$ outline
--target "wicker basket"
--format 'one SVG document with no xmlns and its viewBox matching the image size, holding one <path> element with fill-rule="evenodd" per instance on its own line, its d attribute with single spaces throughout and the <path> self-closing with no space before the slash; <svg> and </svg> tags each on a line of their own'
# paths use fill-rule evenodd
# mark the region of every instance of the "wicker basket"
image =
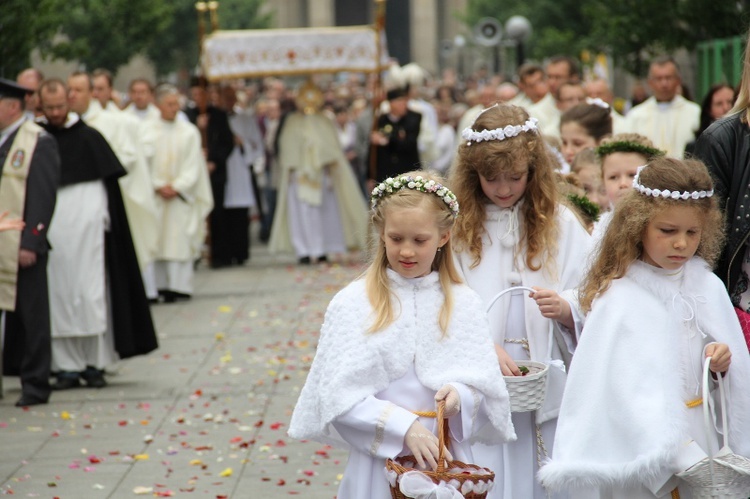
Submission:
<svg viewBox="0 0 750 499">
<path fill-rule="evenodd" d="M 542 406 L 545 397 L 547 384 L 546 381 L 549 366 L 543 363 L 529 360 L 515 361 L 519 367 L 524 366 L 529 369 L 529 373 L 524 376 L 504 376 L 505 383 L 510 397 L 510 404 L 511 412 L 528 412 L 536 410 Z"/>
<path fill-rule="evenodd" d="M 750 495 L 750 459 L 733 453 L 727 443 L 728 429 L 726 399 L 722 375 L 717 377 L 719 386 L 723 434 L 723 447 L 715 454 L 711 448 L 712 436 L 714 426 L 708 401 L 710 372 L 709 367 L 711 359 L 707 358 L 704 364 L 703 393 L 703 400 L 704 422 L 709 444 L 708 456 L 677 476 L 692 486 L 692 498 L 697 499 L 747 499 Z"/>
<path fill-rule="evenodd" d="M 513 360 L 519 367 L 524 366 L 529 369 L 529 373 L 524 376 L 504 376 L 505 383 L 510 397 L 511 412 L 529 412 L 539 409 L 543 405 L 546 392 L 547 383 L 548 365 L 544 363 L 530 360 Z M 495 295 L 487 307 L 488 313 L 497 300 L 507 293 L 517 290 L 525 290 L 531 292 L 535 292 L 531 287 L 517 286 L 506 289 Z"/>
<path fill-rule="evenodd" d="M 412 456 L 404 456 L 386 460 L 385 469 L 386 475 L 393 477 L 390 489 L 392 499 L 407 499 L 412 497 L 404 494 L 401 489 L 401 481 L 406 473 L 417 472 L 422 474 L 436 486 L 444 486 L 449 485 L 460 492 L 465 499 L 485 499 L 494 482 L 495 475 L 491 470 L 479 466 L 458 461 L 448 461 L 443 457 L 446 447 L 448 427 L 445 422 L 444 415 L 445 401 L 439 401 L 437 409 L 437 430 L 439 442 L 439 448 L 438 467 L 436 471 L 426 470 L 416 470 L 416 459 Z"/>
</svg>

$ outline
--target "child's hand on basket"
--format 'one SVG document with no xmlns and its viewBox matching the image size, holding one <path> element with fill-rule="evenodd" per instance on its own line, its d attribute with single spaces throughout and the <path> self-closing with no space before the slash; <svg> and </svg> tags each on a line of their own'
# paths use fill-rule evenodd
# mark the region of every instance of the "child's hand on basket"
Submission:
<svg viewBox="0 0 750 499">
<path fill-rule="evenodd" d="M 705 358 L 712 358 L 709 367 L 710 371 L 717 373 L 723 373 L 727 371 L 731 362 L 731 357 L 732 355 L 728 345 L 720 343 L 709 343 L 705 349 Z"/>
<path fill-rule="evenodd" d="M 446 384 L 435 394 L 435 401 L 438 402 L 445 400 L 445 405 L 444 414 L 445 418 L 449 418 L 455 415 L 459 412 L 461 407 L 459 394 L 456 388 L 449 384 Z"/>
<path fill-rule="evenodd" d="M 407 432 L 404 441 L 406 446 L 415 458 L 419 469 L 426 469 L 428 464 L 433 471 L 437 469 L 437 463 L 439 455 L 439 444 L 438 437 L 426 428 L 417 419 L 410 427 Z M 446 447 L 444 454 L 445 460 L 452 461 L 452 456 Z"/>
<path fill-rule="evenodd" d="M 540 311 L 543 316 L 561 323 L 569 329 L 574 329 L 575 325 L 569 303 L 553 290 L 536 287 L 531 287 L 536 291 L 528 296 L 534 299 Z"/>
<path fill-rule="evenodd" d="M 521 376 L 522 374 L 520 370 L 516 364 L 512 359 L 505 349 L 495 343 L 495 349 L 499 364 L 503 375 L 506 376 Z"/>
</svg>

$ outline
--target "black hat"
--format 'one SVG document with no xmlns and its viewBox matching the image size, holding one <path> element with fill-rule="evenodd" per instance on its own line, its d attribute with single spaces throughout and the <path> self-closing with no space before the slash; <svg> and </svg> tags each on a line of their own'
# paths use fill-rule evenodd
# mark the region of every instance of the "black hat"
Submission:
<svg viewBox="0 0 750 499">
<path fill-rule="evenodd" d="M 23 101 L 26 95 L 34 92 L 33 90 L 25 87 L 20 86 L 13 81 L 0 78 L 0 98 L 13 98 L 18 99 Z"/>
<path fill-rule="evenodd" d="M 409 86 L 408 85 L 405 87 L 398 87 L 388 90 L 386 96 L 388 101 L 394 100 L 399 98 L 408 97 Z"/>
</svg>

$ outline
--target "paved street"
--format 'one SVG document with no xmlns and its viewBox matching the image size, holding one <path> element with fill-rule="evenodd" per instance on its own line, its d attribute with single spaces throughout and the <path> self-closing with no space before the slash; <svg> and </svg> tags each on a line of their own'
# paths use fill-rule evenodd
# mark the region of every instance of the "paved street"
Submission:
<svg viewBox="0 0 750 499">
<path fill-rule="evenodd" d="M 295 442 L 286 436 L 290 415 L 313 356 L 325 308 L 334 293 L 363 270 L 359 264 L 300 266 L 270 258 L 262 246 L 255 244 L 251 261 L 241 268 L 210 270 L 203 266 L 197 272 L 194 298 L 190 301 L 152 307 L 161 347 L 150 355 L 120 362 L 108 378 L 110 386 L 99 390 L 83 388 L 54 393 L 50 404 L 24 410 L 13 407 L 21 392 L 17 378 L 4 378 L 5 397 L 0 402 L 0 495 L 68 499 L 153 497 L 270 498 L 298 495 L 307 498 L 334 498 L 345 463 L 345 453 L 314 442 Z"/>
</svg>

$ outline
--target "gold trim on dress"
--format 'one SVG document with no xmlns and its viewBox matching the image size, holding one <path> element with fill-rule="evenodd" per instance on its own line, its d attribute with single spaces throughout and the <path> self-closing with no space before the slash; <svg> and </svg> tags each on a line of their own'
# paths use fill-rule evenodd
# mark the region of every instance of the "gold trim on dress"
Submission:
<svg viewBox="0 0 750 499">
<path fill-rule="evenodd" d="M 375 456 L 380 446 L 383 442 L 385 437 L 385 430 L 386 422 L 394 408 L 394 404 L 389 403 L 380 415 L 376 424 L 375 438 L 371 446 L 370 453 L 373 456 Z"/>
</svg>

